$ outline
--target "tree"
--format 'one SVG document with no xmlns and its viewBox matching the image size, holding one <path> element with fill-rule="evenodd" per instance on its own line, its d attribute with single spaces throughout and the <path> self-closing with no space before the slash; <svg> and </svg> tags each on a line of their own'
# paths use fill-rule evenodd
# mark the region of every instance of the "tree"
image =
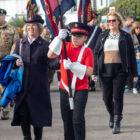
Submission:
<svg viewBox="0 0 140 140">
<path fill-rule="evenodd" d="M 128 17 L 126 16 L 133 15 L 134 15 L 136 19 L 136 20 L 140 22 L 140 0 L 118 0 L 114 2 L 110 5 L 110 7 L 114 6 L 116 11 L 116 12 L 120 13 L 124 20 Z M 101 16 L 102 16 L 106 15 L 109 11 L 109 7 L 107 7 L 105 8 L 97 10 L 99 11 Z"/>
<path fill-rule="evenodd" d="M 140 21 L 140 0 L 117 0 L 117 1 L 112 3 L 110 6 L 114 6 L 116 11 L 120 13 L 125 20 L 127 17 L 127 16 L 132 15 L 134 15 L 137 21 Z"/>
<path fill-rule="evenodd" d="M 25 17 L 24 15 L 16 15 L 16 16 L 11 18 L 8 23 L 16 27 L 21 27 L 22 28 L 24 26 L 25 22 L 24 23 Z"/>
</svg>

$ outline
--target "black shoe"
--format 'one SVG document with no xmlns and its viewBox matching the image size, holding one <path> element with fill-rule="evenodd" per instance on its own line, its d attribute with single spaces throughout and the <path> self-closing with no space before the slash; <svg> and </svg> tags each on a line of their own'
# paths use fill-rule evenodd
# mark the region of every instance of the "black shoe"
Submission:
<svg viewBox="0 0 140 140">
<path fill-rule="evenodd" d="M 10 117 L 6 117 L 2 116 L 1 119 L 2 120 L 8 120 L 9 118 Z"/>
<path fill-rule="evenodd" d="M 120 133 L 120 122 L 115 122 L 114 124 L 112 133 L 115 134 L 116 134 Z"/>
<path fill-rule="evenodd" d="M 109 122 L 109 127 L 112 128 L 113 128 L 114 123 L 113 122 Z"/>
<path fill-rule="evenodd" d="M 114 117 L 114 121 L 112 133 L 115 134 L 121 133 L 120 132 L 120 126 L 121 126 L 120 122 L 122 119 L 122 115 L 115 115 Z"/>
<path fill-rule="evenodd" d="M 111 115 L 109 122 L 109 127 L 112 128 L 113 128 L 114 123 L 114 119 Z"/>
<path fill-rule="evenodd" d="M 10 107 L 14 107 L 14 101 L 11 101 L 10 103 Z"/>
<path fill-rule="evenodd" d="M 96 91 L 95 87 L 93 89 L 92 87 L 90 91 Z"/>
<path fill-rule="evenodd" d="M 24 136 L 24 140 L 32 140 L 31 137 L 32 136 Z"/>
</svg>

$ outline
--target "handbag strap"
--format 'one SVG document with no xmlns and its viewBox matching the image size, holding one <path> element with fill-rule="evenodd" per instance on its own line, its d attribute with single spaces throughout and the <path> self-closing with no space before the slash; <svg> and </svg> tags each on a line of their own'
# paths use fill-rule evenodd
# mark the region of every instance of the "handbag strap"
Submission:
<svg viewBox="0 0 140 140">
<path fill-rule="evenodd" d="M 21 55 L 22 49 L 22 39 L 20 39 L 19 51 L 19 55 Z"/>
</svg>

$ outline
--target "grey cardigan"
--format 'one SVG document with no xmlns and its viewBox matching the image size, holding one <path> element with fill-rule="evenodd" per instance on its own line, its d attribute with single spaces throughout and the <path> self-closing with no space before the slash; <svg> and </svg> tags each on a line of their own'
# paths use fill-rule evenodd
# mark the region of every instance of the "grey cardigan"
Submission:
<svg viewBox="0 0 140 140">
<path fill-rule="evenodd" d="M 134 47 L 134 48 L 138 48 L 136 47 L 140 46 L 140 44 L 138 40 L 136 35 L 134 34 L 132 35 L 131 36 L 133 41 Z"/>
</svg>

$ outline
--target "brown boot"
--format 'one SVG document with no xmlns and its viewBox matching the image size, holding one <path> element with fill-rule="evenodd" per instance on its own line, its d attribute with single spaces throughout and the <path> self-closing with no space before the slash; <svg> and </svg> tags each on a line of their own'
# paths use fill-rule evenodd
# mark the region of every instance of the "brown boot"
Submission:
<svg viewBox="0 0 140 140">
<path fill-rule="evenodd" d="M 4 111 L 3 109 L 1 119 L 4 120 L 8 120 L 9 118 L 9 111 Z"/>
</svg>

